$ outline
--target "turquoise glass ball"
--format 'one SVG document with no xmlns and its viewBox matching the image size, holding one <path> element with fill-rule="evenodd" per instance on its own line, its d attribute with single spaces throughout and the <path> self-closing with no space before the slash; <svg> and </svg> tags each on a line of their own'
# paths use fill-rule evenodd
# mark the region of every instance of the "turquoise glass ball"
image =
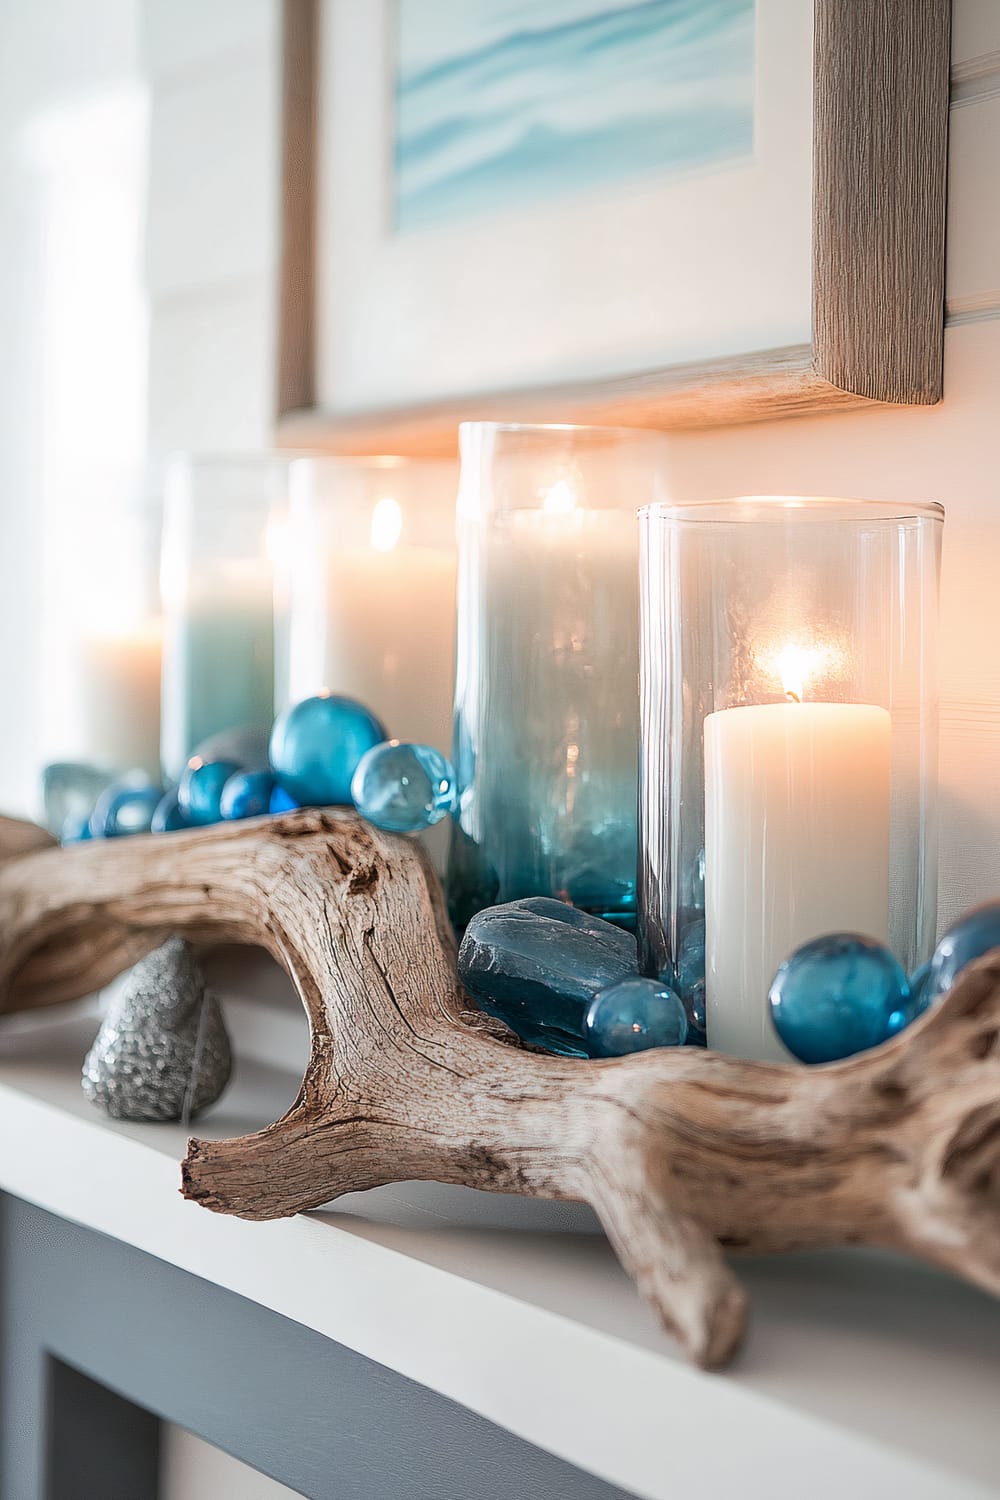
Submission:
<svg viewBox="0 0 1000 1500">
<path fill-rule="evenodd" d="M 206 762 L 196 756 L 191 758 L 184 770 L 177 791 L 178 803 L 181 812 L 191 826 L 208 825 L 221 821 L 221 799 L 226 782 L 242 769 L 235 762 L 224 760 Z"/>
<path fill-rule="evenodd" d="M 298 809 L 299 805 L 279 784 L 274 784 L 269 801 L 269 812 L 273 814 L 281 813 Z"/>
<path fill-rule="evenodd" d="M 368 750 L 359 763 L 352 779 L 351 794 L 355 808 L 368 821 L 380 828 L 394 832 L 417 832 L 435 825 L 454 809 L 456 798 L 456 784 L 453 768 L 444 755 L 428 745 L 389 741 Z"/>
<path fill-rule="evenodd" d="M 149 830 L 154 833 L 164 833 L 182 830 L 190 826 L 181 810 L 176 789 L 172 789 L 163 796 L 155 809 Z"/>
<path fill-rule="evenodd" d="M 300 806 L 351 805 L 351 780 L 364 753 L 388 738 L 378 719 L 363 704 L 347 697 L 329 694 L 306 699 L 283 712 L 273 726 L 270 744 L 271 766 L 280 785 Z"/>
<path fill-rule="evenodd" d="M 892 1012 L 889 1018 L 886 1034 L 891 1037 L 897 1034 L 908 1026 L 928 1008 L 930 1001 L 927 983 L 930 969 L 930 961 L 926 961 L 909 976 L 909 996 L 902 1006 Z"/>
<path fill-rule="evenodd" d="M 909 1004 L 909 982 L 894 955 L 882 944 L 861 935 L 840 933 L 821 937 L 803 945 L 780 965 L 769 993 L 772 1018 L 780 1039 L 793 1056 L 805 1063 L 826 1063 L 878 1046 L 889 1034 L 890 1018 Z"/>
<path fill-rule="evenodd" d="M 927 1006 L 949 991 L 958 976 L 965 967 L 1000 945 L 1000 901 L 992 901 L 970 911 L 949 927 L 939 942 L 931 960 L 925 988 Z"/>
<path fill-rule="evenodd" d="M 631 976 L 600 990 L 590 1003 L 584 1021 L 584 1039 L 589 1055 L 596 1058 L 614 1057 L 658 1047 L 683 1046 L 687 1039 L 688 1024 L 684 1006 L 675 991 L 656 979 Z"/>
<path fill-rule="evenodd" d="M 235 820 L 259 816 L 269 812 L 272 792 L 274 788 L 274 778 L 270 772 L 246 771 L 231 776 L 224 786 L 220 801 L 221 816 L 223 820 Z"/>
<path fill-rule="evenodd" d="M 153 817 L 164 791 L 147 783 L 119 782 L 108 788 L 98 799 L 90 819 L 89 827 L 92 838 L 114 838 L 149 832 Z"/>
</svg>

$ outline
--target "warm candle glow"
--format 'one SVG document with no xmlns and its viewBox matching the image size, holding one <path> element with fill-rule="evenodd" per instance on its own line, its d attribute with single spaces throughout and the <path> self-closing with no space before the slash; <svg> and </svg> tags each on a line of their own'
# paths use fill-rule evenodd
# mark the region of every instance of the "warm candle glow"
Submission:
<svg viewBox="0 0 1000 1500">
<path fill-rule="evenodd" d="M 783 693 L 789 701 L 801 703 L 803 699 L 805 681 L 811 674 L 814 667 L 814 654 L 795 644 L 789 644 L 781 652 L 777 661 L 778 675 L 781 681 Z"/>
<path fill-rule="evenodd" d="M 780 685 L 783 696 L 790 702 L 803 703 L 809 688 L 815 693 L 817 686 L 832 677 L 843 677 L 846 669 L 844 652 L 838 644 L 830 641 L 813 639 L 805 641 L 790 639 L 761 657 L 761 665 L 767 677 Z"/>
<path fill-rule="evenodd" d="M 566 481 L 560 479 L 546 494 L 543 501 L 543 511 L 548 514 L 567 514 L 575 510 L 577 506 L 575 493 Z"/>
<path fill-rule="evenodd" d="M 403 520 L 402 511 L 398 501 L 391 497 L 387 496 L 379 500 L 373 508 L 371 520 L 371 545 L 374 550 L 384 553 L 391 552 L 396 546 L 401 536 Z"/>
</svg>

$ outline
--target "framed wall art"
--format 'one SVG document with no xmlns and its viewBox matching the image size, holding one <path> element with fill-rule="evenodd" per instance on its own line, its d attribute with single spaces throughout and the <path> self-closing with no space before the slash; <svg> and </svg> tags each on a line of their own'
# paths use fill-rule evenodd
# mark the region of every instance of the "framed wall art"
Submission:
<svg viewBox="0 0 1000 1500">
<path fill-rule="evenodd" d="M 941 397 L 950 0 L 571 0 L 284 0 L 283 248 L 278 382 L 279 430 L 282 441 L 351 450 L 447 451 L 462 418 L 581 420 L 661 427 L 708 426 L 874 402 L 933 403 Z"/>
</svg>

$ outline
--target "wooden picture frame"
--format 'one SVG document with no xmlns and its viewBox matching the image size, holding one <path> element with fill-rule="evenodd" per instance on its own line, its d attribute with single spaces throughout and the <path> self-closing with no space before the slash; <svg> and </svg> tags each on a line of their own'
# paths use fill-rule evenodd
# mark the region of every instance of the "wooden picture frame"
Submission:
<svg viewBox="0 0 1000 1500">
<path fill-rule="evenodd" d="M 949 95 L 950 0 L 814 0 L 812 283 L 812 341 L 603 379 L 433 401 L 346 417 L 317 409 L 315 336 L 320 0 L 283 0 L 283 118 L 280 299 L 276 392 L 278 441 L 284 446 L 321 448 L 343 452 L 452 453 L 459 421 L 476 419 L 587 422 L 666 429 L 708 427 L 880 403 L 933 404 L 942 396 L 945 205 Z"/>
</svg>

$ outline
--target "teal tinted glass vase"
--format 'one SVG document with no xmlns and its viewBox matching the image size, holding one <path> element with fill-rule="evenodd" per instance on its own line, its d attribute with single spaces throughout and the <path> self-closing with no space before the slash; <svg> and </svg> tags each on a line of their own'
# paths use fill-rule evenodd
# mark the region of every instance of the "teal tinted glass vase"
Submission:
<svg viewBox="0 0 1000 1500">
<path fill-rule="evenodd" d="M 459 503 L 459 603 L 454 753 L 459 790 L 447 880 L 451 917 L 461 927 L 484 906 L 530 896 L 550 896 L 626 923 L 635 910 L 638 713 L 637 507 L 660 491 L 663 440 L 644 432 L 571 427 L 464 424 Z"/>
</svg>

